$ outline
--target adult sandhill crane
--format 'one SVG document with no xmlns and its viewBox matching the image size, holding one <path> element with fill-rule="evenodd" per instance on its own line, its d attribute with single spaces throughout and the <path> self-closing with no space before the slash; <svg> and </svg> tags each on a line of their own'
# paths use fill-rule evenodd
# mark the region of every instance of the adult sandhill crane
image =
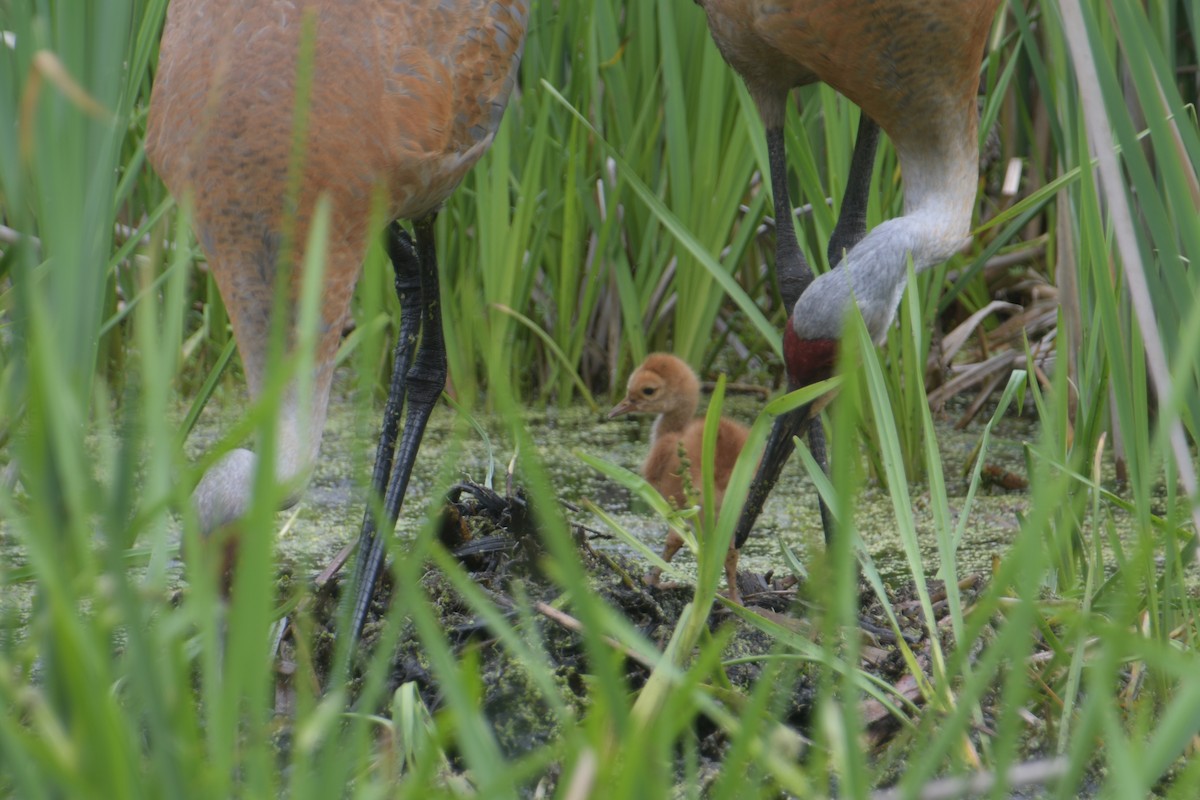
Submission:
<svg viewBox="0 0 1200 800">
<path fill-rule="evenodd" d="M 777 259 L 781 286 L 797 297 L 783 336 L 789 388 L 798 388 L 830 376 L 843 321 L 852 301 L 856 301 L 873 339 L 884 339 L 905 285 L 908 259 L 917 271 L 933 267 L 967 245 L 977 183 L 978 160 L 976 90 L 986 36 L 1001 0 L 699 0 L 707 14 L 710 30 L 725 59 L 741 75 L 762 116 L 767 132 L 777 220 L 791 209 L 778 200 L 787 187 L 783 134 L 787 95 L 793 87 L 823 80 L 848 98 L 887 133 L 896 148 L 905 185 L 905 214 L 876 227 L 848 250 L 839 266 L 816 279 L 793 258 Z M 741 547 L 792 449 L 793 436 L 816 416 L 820 401 L 777 419 L 734 537 Z M 790 225 L 780 224 L 777 236 L 789 233 Z"/>
<path fill-rule="evenodd" d="M 684 467 L 680 457 L 680 450 L 686 455 L 688 477 L 694 492 L 702 486 L 702 448 L 705 420 L 696 416 L 699 400 L 699 381 L 690 366 L 676 356 L 665 353 L 651 353 L 629 377 L 626 397 L 609 412 L 609 419 L 626 414 L 657 414 L 651 433 L 651 447 L 642 468 L 642 475 L 660 494 L 678 509 L 688 502 L 683 479 Z M 730 476 L 748 435 L 748 429 L 736 421 L 722 417 L 719 422 L 714 452 L 714 512 L 719 513 Z M 730 600 L 739 602 L 736 574 L 738 552 L 731 541 L 725 564 Z M 674 530 L 669 530 L 662 556 L 669 563 L 685 542 Z M 657 585 L 662 571 L 656 566 L 647 577 L 648 584 Z"/>
<path fill-rule="evenodd" d="M 394 528 L 426 422 L 447 378 L 432 222 L 440 206 L 491 143 L 514 85 L 528 14 L 528 0 L 364 0 L 355 4 L 325 0 L 174 0 L 169 9 L 149 115 L 146 147 L 150 161 L 175 197 L 190 197 L 193 223 L 230 315 L 252 398 L 262 391 L 277 269 L 290 290 L 286 327 L 293 343 L 304 245 L 319 196 L 328 197 L 332 208 L 331 233 L 324 272 L 311 398 L 302 403 L 294 381 L 285 394 L 277 423 L 275 475 L 286 486 L 298 485 L 315 463 L 325 422 L 334 358 L 369 238 L 373 207 L 391 220 L 412 219 L 416 245 L 396 227 L 390 245 L 403 314 L 395 371 L 373 478 L 375 491 L 385 495 L 384 535 Z M 192 497 L 204 533 L 235 523 L 248 509 L 257 460 L 249 450 L 235 450 L 211 467 Z M 383 537 L 376 537 L 370 512 L 361 533 L 352 635 L 357 637 L 385 554 Z M 393 452 L 401 407 L 407 402 L 406 419 L 393 469 Z M 299 60 L 302 41 L 311 43 L 311 64 Z M 293 129 L 299 111 L 306 110 L 307 128 Z M 293 153 L 298 151 L 300 168 L 293 181 Z M 297 130 L 305 134 L 298 148 L 292 143 Z"/>
</svg>

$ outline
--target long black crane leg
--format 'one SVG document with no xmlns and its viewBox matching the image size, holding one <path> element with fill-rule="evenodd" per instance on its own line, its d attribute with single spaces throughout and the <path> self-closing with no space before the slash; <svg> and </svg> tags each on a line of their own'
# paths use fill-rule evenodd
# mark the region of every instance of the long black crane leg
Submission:
<svg viewBox="0 0 1200 800">
<path fill-rule="evenodd" d="M 376 532 L 375 503 L 382 502 L 388 486 L 404 402 L 406 376 L 412 362 L 421 325 L 420 266 L 415 246 L 411 238 L 397 221 L 388 228 L 386 246 L 394 270 L 394 284 L 401 310 L 400 326 L 394 349 L 393 370 L 384 412 L 371 483 L 372 496 L 365 511 L 360 533 L 356 564 L 352 586 L 357 588 L 361 584 L 365 561 L 361 554 L 368 552 Z"/>
<path fill-rule="evenodd" d="M 828 245 L 827 253 L 830 266 L 835 267 L 840 263 L 845 254 L 865 236 L 867 207 L 880 130 L 876 123 L 863 113 L 860 118 L 855 145 L 840 213 Z"/>
<path fill-rule="evenodd" d="M 831 268 L 836 267 L 848 251 L 865 236 L 867 208 L 873 170 L 878 144 L 879 126 L 863 112 L 860 118 L 846 189 L 837 223 L 829 241 L 827 253 Z M 822 470 L 829 475 L 825 431 L 819 416 L 814 416 L 809 422 L 808 436 L 810 451 Z M 832 514 L 824 500 L 819 498 L 819 504 L 825 541 L 829 545 L 833 530 Z"/>
<path fill-rule="evenodd" d="M 783 127 L 766 129 L 767 147 L 772 186 L 776 234 L 775 272 L 782 303 L 789 316 L 801 294 L 813 280 L 814 274 L 799 246 L 795 231 L 788 187 L 786 149 Z"/>
<path fill-rule="evenodd" d="M 441 315 L 438 271 L 433 227 L 435 214 L 414 222 L 420 289 L 420 343 L 414 356 L 407 356 L 411 363 L 404 376 L 405 422 L 384 502 L 383 523 L 379 534 L 361 542 L 356 575 L 356 592 L 351 623 L 351 641 L 357 641 L 362 629 L 375 585 L 382 570 L 387 551 L 387 541 L 394 529 L 428 419 L 445 386 L 447 370 Z"/>
<path fill-rule="evenodd" d="M 786 150 L 782 126 L 766 130 L 776 223 L 776 273 L 782 300 L 789 311 L 813 279 L 813 272 L 799 248 L 794 229 L 787 180 Z M 835 266 L 846 252 L 865 235 L 867 202 L 878 140 L 879 127 L 863 113 L 860 119 L 846 192 L 839 218 L 829 244 L 830 263 Z M 764 464 L 756 475 L 735 534 L 735 542 L 739 548 L 744 543 L 782 467 L 782 463 Z M 810 450 L 823 471 L 828 473 L 825 434 L 818 416 L 807 420 Z M 790 438 L 791 429 L 795 428 L 797 411 L 778 420 L 771 438 Z M 823 499 L 818 498 L 825 540 L 829 542 L 833 529 L 831 514 Z M 785 461 L 791 451 L 785 442 L 779 453 Z"/>
</svg>

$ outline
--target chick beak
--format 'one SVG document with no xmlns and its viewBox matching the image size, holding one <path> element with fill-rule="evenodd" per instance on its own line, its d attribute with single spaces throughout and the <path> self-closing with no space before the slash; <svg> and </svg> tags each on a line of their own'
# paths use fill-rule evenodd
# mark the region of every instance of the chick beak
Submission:
<svg viewBox="0 0 1200 800">
<path fill-rule="evenodd" d="M 627 397 L 611 409 L 607 416 L 610 419 L 631 412 L 634 408 L 634 403 Z"/>
</svg>

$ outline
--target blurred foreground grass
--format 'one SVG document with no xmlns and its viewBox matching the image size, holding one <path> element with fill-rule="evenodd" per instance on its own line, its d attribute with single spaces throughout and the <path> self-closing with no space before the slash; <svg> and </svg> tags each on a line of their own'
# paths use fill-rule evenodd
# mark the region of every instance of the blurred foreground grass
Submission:
<svg viewBox="0 0 1200 800">
<path fill-rule="evenodd" d="M 470 578 L 439 552 L 427 529 L 399 546 L 391 631 L 413 622 L 444 694 L 432 715 L 405 688 L 381 698 L 391 651 L 385 635 L 357 684 L 315 688 L 310 664 L 300 663 L 292 718 L 273 718 L 271 635 L 278 617 L 271 537 L 249 537 L 231 607 L 222 615 L 211 581 L 194 580 L 178 605 L 168 601 L 166 570 L 179 545 L 169 532 L 199 472 L 183 460 L 172 413 L 180 396 L 193 397 L 229 342 L 221 303 L 182 222 L 144 162 L 141 140 L 165 2 L 0 3 L 0 302 L 0 506 L 5 542 L 0 591 L 31 581 L 38 596 L 30 625 L 0 618 L 0 791 L 15 796 L 512 796 L 555 774 L 557 796 L 700 794 L 694 759 L 696 730 L 714 725 L 729 742 L 723 771 L 704 795 L 865 796 L 881 780 L 911 796 L 936 775 L 1005 770 L 1031 757 L 1061 757 L 1045 797 L 1200 796 L 1196 607 L 1184 577 L 1193 553 L 1200 316 L 1194 310 L 1200 249 L 1196 45 L 1200 14 L 1191 2 L 1005 4 L 984 69 L 983 131 L 998 131 L 973 249 L 912 285 L 890 344 L 880 353 L 850 330 L 842 391 L 830 414 L 834 473 L 826 491 L 842 519 L 839 545 L 808 570 L 825 578 L 813 596 L 814 641 L 745 614 L 779 644 L 749 697 L 723 690 L 719 636 L 704 628 L 722 558 L 714 531 L 703 537 L 696 597 L 664 653 L 592 595 L 517 406 L 610 392 L 648 349 L 671 348 L 701 368 L 764 379 L 777 369 L 772 337 L 744 313 L 751 303 L 777 328 L 784 318 L 764 280 L 772 237 L 761 226 L 765 147 L 748 99 L 709 41 L 701 12 L 685 0 L 536 2 L 517 96 L 491 152 L 455 195 L 438 222 L 448 316 L 478 322 L 447 329 L 458 401 L 510 421 L 522 481 L 542 511 L 548 570 L 562 588 L 561 605 L 579 620 L 589 668 L 583 712 L 545 664 L 527 616 L 477 612 L 553 701 L 563 736 L 515 760 L 504 759 L 474 698 L 479 676 L 453 651 L 417 584 L 429 558 L 466 586 Z M 1006 309 L 989 309 L 969 349 L 931 372 L 949 384 L 973 361 L 1009 359 L 984 380 L 1000 410 L 1033 406 L 1042 431 L 1028 449 L 1030 508 L 1010 549 L 998 557 L 988 588 L 969 607 L 949 589 L 950 628 L 933 632 L 914 707 L 874 685 L 858 665 L 856 562 L 887 606 L 887 595 L 854 532 L 854 496 L 865 480 L 883 481 L 890 492 L 912 579 L 956 581 L 954 558 L 973 500 L 948 502 L 924 382 L 936 339 L 996 299 L 1018 300 L 1028 316 L 1005 328 Z M 804 89 L 788 127 L 804 245 L 819 265 L 841 193 L 857 113 L 827 88 Z M 366 265 L 346 356 L 356 362 L 361 402 L 369 404 L 388 364 L 384 340 L 394 308 L 390 271 L 377 250 Z M 778 694 L 793 661 L 820 664 L 822 679 L 807 744 L 776 723 Z M 902 730 L 884 753 L 864 749 L 858 700 L 867 688 L 891 699 Z M 913 476 L 926 475 L 941 568 L 921 559 L 908 491 Z M 903 195 L 893 153 L 878 158 L 871 222 L 895 215 Z M 642 687 L 628 683 L 622 652 L 635 652 L 657 666 Z M 734 275 L 748 296 L 734 303 L 712 278 L 717 269 Z M 1101 459 L 1117 460 L 1126 482 L 1099 483 Z M 1116 509 L 1135 518 L 1134 537 L 1115 536 Z M 271 530 L 276 515 L 265 501 L 248 524 Z M 432 484 L 445 487 L 454 474 L 454 445 Z M 971 486 L 977 486 L 989 446 L 985 432 Z M 144 554 L 145 569 L 129 570 L 130 548 Z M 733 506 L 715 524 L 727 533 Z"/>
</svg>

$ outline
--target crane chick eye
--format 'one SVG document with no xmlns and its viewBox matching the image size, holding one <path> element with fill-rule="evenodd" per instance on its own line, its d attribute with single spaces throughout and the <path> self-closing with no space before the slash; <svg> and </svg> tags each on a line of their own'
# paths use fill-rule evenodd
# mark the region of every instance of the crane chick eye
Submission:
<svg viewBox="0 0 1200 800">
<path fill-rule="evenodd" d="M 645 387 L 642 391 L 644 396 L 648 397 L 653 395 L 656 391 L 654 387 Z"/>
</svg>

